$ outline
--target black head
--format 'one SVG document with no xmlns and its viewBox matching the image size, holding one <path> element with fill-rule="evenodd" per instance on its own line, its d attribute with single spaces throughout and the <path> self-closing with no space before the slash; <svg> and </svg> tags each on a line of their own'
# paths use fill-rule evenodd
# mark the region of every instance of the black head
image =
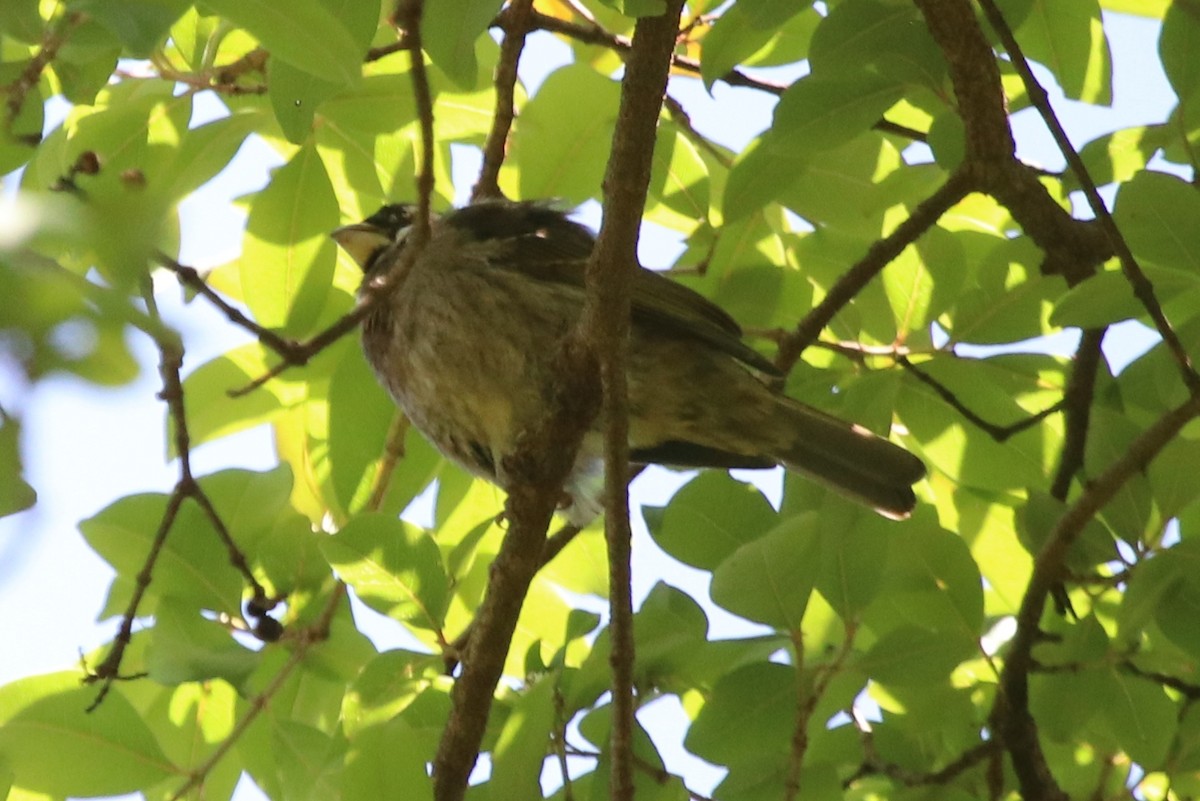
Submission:
<svg viewBox="0 0 1200 801">
<path fill-rule="evenodd" d="M 365 273 L 370 273 L 377 258 L 392 243 L 403 237 L 415 219 L 416 207 L 409 204 L 390 204 L 384 206 L 362 222 L 341 227 L 332 232 L 331 236 L 359 265 Z"/>
<path fill-rule="evenodd" d="M 362 224 L 372 226 L 389 236 L 393 241 L 402 230 L 412 225 L 416 217 L 417 207 L 412 204 L 389 204 L 384 206 L 365 220 Z"/>
</svg>

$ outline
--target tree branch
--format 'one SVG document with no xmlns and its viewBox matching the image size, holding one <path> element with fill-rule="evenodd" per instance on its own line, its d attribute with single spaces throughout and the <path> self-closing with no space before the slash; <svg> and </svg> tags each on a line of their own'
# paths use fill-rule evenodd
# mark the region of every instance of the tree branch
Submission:
<svg viewBox="0 0 1200 801">
<path fill-rule="evenodd" d="M 636 24 L 632 49 L 627 60 L 613 142 L 604 180 L 604 215 L 597 241 L 586 268 L 587 297 L 580 326 L 581 335 L 598 356 L 604 395 L 605 522 L 608 547 L 613 720 L 611 734 L 612 767 L 611 798 L 615 801 L 633 800 L 634 661 L 633 613 L 631 591 L 631 536 L 628 505 L 629 440 L 627 370 L 632 288 L 637 266 L 637 245 L 651 172 L 656 132 L 684 0 L 669 0 L 662 16 L 640 18 Z"/>
<path fill-rule="evenodd" d="M 97 708 L 108 694 L 114 681 L 129 677 L 120 675 L 120 666 L 132 637 L 132 628 L 141 604 L 153 580 L 154 569 L 184 501 L 190 498 L 197 503 L 226 547 L 230 562 L 242 575 L 253 594 L 252 609 L 257 613 L 256 632 L 261 628 L 265 639 L 274 639 L 279 624 L 265 615 L 275 604 L 255 577 L 216 509 L 193 475 L 191 464 L 190 442 L 181 373 L 184 350 L 178 335 L 163 326 L 148 277 L 143 292 L 150 323 L 143 332 L 152 337 L 160 353 L 159 371 L 163 386 L 159 396 L 167 405 L 174 436 L 174 445 L 180 462 L 179 475 L 142 566 L 135 578 L 135 586 L 110 651 L 100 664 L 86 672 L 85 683 L 101 682 L 101 687 L 89 710 Z"/>
<path fill-rule="evenodd" d="M 518 66 L 530 25 L 533 0 L 513 0 L 496 19 L 504 34 L 500 55 L 493 82 L 496 92 L 496 106 L 491 126 L 483 148 L 483 163 L 478 181 L 472 191 L 472 201 L 486 198 L 503 196 L 498 183 L 499 173 L 505 157 L 508 137 L 515 115 L 515 87 L 518 77 Z"/>
<path fill-rule="evenodd" d="M 967 420 L 990 435 L 996 442 L 1003 442 L 1015 435 L 1034 426 L 1063 408 L 1062 401 L 1014 423 L 1004 426 L 990 422 L 969 408 L 947 387 L 911 362 L 904 354 L 897 358 L 897 362 L 920 381 L 928 386 L 951 407 L 957 411 Z"/>
<path fill-rule="evenodd" d="M 1149 314 L 1156 328 L 1176 362 L 1184 384 L 1192 394 L 1200 394 L 1200 375 L 1196 371 L 1191 359 L 1171 324 L 1167 319 L 1157 298 L 1153 285 L 1142 270 L 1107 208 L 1079 155 L 1072 145 L 1050 104 L 1047 94 L 1032 72 L 1017 41 L 999 9 L 992 0 L 979 0 L 979 4 L 996 34 L 1004 45 L 1028 92 L 1032 103 L 1038 110 L 1075 175 L 1111 250 L 1118 256 L 1123 272 L 1135 295 Z"/>
<path fill-rule="evenodd" d="M 1036 725 L 1029 711 L 1028 675 L 1033 666 L 1032 650 L 1038 639 L 1039 623 L 1047 596 L 1062 577 L 1066 557 L 1084 527 L 1132 476 L 1143 470 L 1188 422 L 1200 415 L 1200 396 L 1194 396 L 1160 418 L 1131 444 L 1124 454 L 1090 484 L 1087 490 L 1061 517 L 1035 560 L 1033 572 L 1016 618 L 1017 627 L 1001 678 L 1001 689 L 993 715 L 1009 752 L 1026 798 L 1067 798 L 1052 777 L 1037 739 Z"/>
<path fill-rule="evenodd" d="M 972 179 L 967 171 L 959 170 L 952 174 L 940 188 L 915 208 L 911 214 L 888 236 L 872 244 L 865 256 L 842 275 L 825 296 L 800 322 L 792 333 L 781 341 L 775 364 L 784 372 L 789 371 L 807 347 L 814 342 L 823 328 L 877 275 L 908 246 L 913 243 L 947 211 L 973 190 Z"/>
</svg>

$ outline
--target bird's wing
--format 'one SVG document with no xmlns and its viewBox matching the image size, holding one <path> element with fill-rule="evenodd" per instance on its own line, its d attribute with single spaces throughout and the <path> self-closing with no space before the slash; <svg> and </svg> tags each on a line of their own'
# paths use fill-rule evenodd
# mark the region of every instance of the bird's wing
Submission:
<svg viewBox="0 0 1200 801">
<path fill-rule="evenodd" d="M 474 239 L 495 242 L 497 249 L 490 262 L 499 268 L 516 271 L 536 279 L 584 289 L 584 268 L 595 242 L 593 235 L 586 227 L 572 221 L 560 211 L 545 203 L 496 201 L 480 203 L 457 210 L 444 221 L 469 232 Z M 655 272 L 638 267 L 632 289 L 632 320 L 678 334 L 695 338 L 734 357 L 759 371 L 773 375 L 780 374 L 772 363 L 741 340 L 742 331 L 737 322 L 718 306 L 694 291 Z"/>
</svg>

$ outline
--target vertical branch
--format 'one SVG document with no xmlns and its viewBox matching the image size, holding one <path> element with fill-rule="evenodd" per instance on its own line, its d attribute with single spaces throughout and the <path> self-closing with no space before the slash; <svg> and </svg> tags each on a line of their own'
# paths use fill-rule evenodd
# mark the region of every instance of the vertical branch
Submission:
<svg viewBox="0 0 1200 801">
<path fill-rule="evenodd" d="M 637 264 L 637 244 L 650 175 L 657 127 L 683 4 L 682 0 L 670 0 L 663 15 L 638 19 L 625 73 L 612 148 L 604 180 L 604 215 L 596 246 L 586 268 L 587 299 L 580 326 L 584 340 L 592 345 L 599 361 L 603 390 L 605 465 L 605 515 L 610 577 L 612 697 L 613 701 L 611 798 L 620 801 L 633 799 L 634 653 L 628 498 L 629 476 L 627 370 L 632 283 Z"/>
<path fill-rule="evenodd" d="M 515 0 L 499 15 L 499 22 L 505 34 L 494 78 L 496 94 L 496 106 L 491 127 L 483 148 L 483 162 L 479 178 L 472 191 L 472 201 L 493 197 L 501 197 L 502 193 L 498 185 L 498 176 L 505 157 L 508 136 L 515 116 L 515 86 L 517 81 L 519 61 L 531 23 L 533 0 Z"/>
<path fill-rule="evenodd" d="M 1090 418 L 1090 410 L 1094 394 L 1096 376 L 1102 357 L 1101 345 L 1107 328 L 1097 328 L 1084 331 L 1075 355 L 1073 367 L 1065 389 L 1063 403 L 1065 426 L 1065 435 L 1063 449 L 1050 491 L 1051 496 L 1060 500 L 1066 500 L 1072 479 L 1083 465 Z"/>
<path fill-rule="evenodd" d="M 412 231 L 409 235 L 407 250 L 413 251 L 415 259 L 428 239 L 430 231 L 430 200 L 434 187 L 434 122 L 432 98 L 422 50 L 421 21 L 423 10 L 423 0 L 398 0 L 393 16 L 394 23 L 404 29 L 404 39 L 409 51 L 414 97 L 420 128 L 420 162 L 416 179 L 418 202 L 417 216 Z"/>
</svg>

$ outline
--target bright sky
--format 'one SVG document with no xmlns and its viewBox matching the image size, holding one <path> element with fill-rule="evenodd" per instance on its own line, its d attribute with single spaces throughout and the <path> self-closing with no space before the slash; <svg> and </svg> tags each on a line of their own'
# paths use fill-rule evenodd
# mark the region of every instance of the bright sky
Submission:
<svg viewBox="0 0 1200 801">
<path fill-rule="evenodd" d="M 133 336 L 130 343 L 143 364 L 142 378 L 120 389 L 99 389 L 71 377 L 50 377 L 31 388 L 23 384 L 7 355 L 0 350 L 0 406 L 22 419 L 26 479 L 39 491 L 39 503 L 33 510 L 0 520 L 0 643 L 0 685 L 27 675 L 75 666 L 80 652 L 93 649 L 111 637 L 117 622 L 96 623 L 112 573 L 79 536 L 75 525 L 123 495 L 141 491 L 168 491 L 176 479 L 176 465 L 165 463 L 164 409 L 155 396 L 158 389 L 154 350 L 143 337 Z M 1076 146 L 1115 128 L 1163 121 L 1175 101 L 1157 62 L 1157 25 L 1139 18 L 1108 18 L 1116 72 L 1113 109 L 1099 110 L 1067 102 L 1052 92 L 1055 106 Z M 184 204 L 184 263 L 208 268 L 237 256 L 245 217 L 230 204 L 232 198 L 261 187 L 278 159 L 262 145 L 245 148 L 220 179 L 196 194 Z M 672 89 L 700 129 L 733 148 L 768 125 L 773 101 L 760 93 L 717 85 L 710 99 L 696 80 Z M 187 348 L 185 370 L 194 369 L 244 339 L 229 335 L 230 325 L 200 301 L 183 308 L 168 276 L 158 276 L 165 316 L 181 328 Z M 193 454 L 195 473 L 202 475 L 231 467 L 269 468 L 275 463 L 267 430 L 260 429 L 199 447 Z M 635 512 L 635 597 L 641 598 L 660 577 L 700 598 L 707 598 L 705 575 L 658 557 Z M 659 733 L 681 730 L 678 706 L 666 700 L 639 715 L 654 730 L 670 766 L 679 771 L 686 765 L 690 784 L 703 793 L 722 773 L 686 756 L 677 740 Z M 1055 170 L 1064 165 L 1031 109 L 1015 116 L 1022 156 Z M 1112 361 L 1124 364 L 1152 343 L 1136 324 L 1109 335 L 1106 345 Z M 636 499 L 662 504 L 686 477 L 657 470 L 654 478 L 636 483 Z M 745 623 L 709 606 L 710 620 L 722 636 L 746 632 Z M 551 51 L 540 64 L 561 64 L 563 47 L 543 33 L 532 40 Z M 648 267 L 670 262 L 670 245 L 642 250 Z M 460 201 L 473 180 L 474 164 L 456 164 Z M 381 648 L 394 643 L 394 629 L 385 624 L 370 627 Z M 585 221 L 595 225 L 597 217 L 584 214 Z M 767 473 L 766 484 L 779 484 Z"/>
</svg>

